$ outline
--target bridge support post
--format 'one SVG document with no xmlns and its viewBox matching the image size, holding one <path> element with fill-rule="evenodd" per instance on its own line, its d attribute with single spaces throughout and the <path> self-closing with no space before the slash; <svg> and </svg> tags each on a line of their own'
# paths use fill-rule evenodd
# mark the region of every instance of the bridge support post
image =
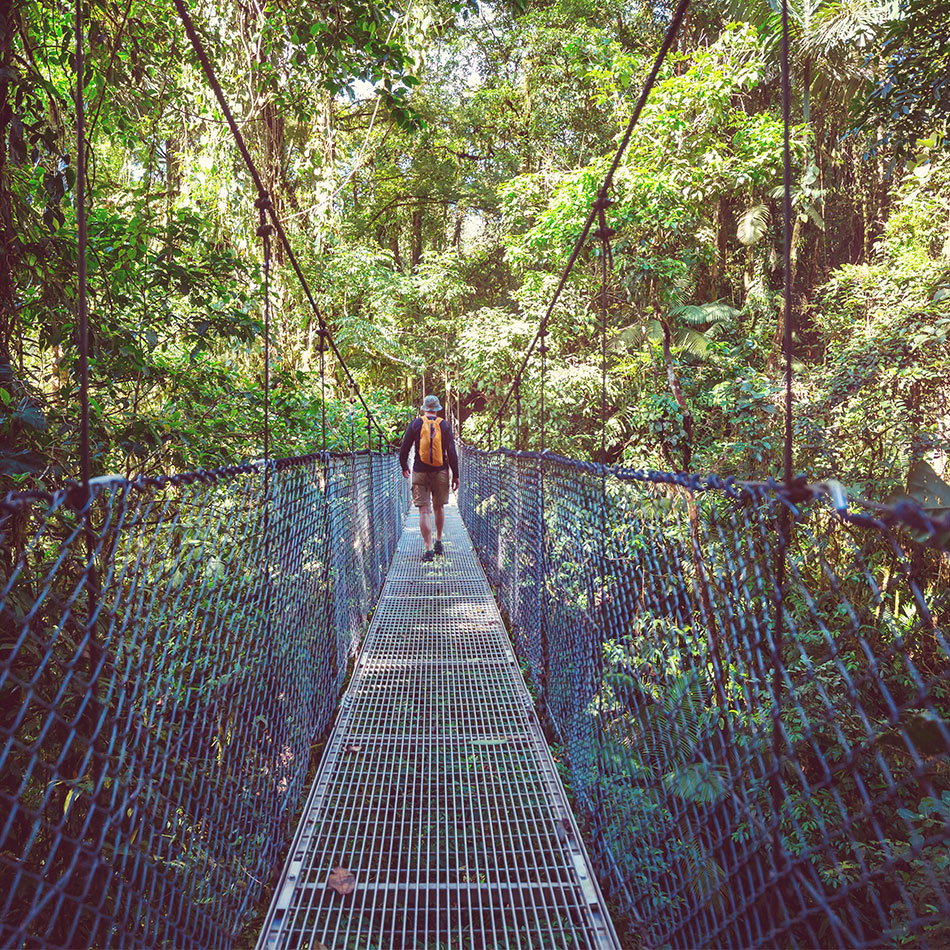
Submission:
<svg viewBox="0 0 950 950">
<path fill-rule="evenodd" d="M 544 460 L 541 456 L 537 462 L 538 469 L 537 490 L 538 495 L 537 510 L 538 527 L 537 531 L 538 541 L 538 555 L 537 564 L 538 588 L 537 595 L 540 656 L 541 666 L 539 678 L 539 694 L 542 712 L 546 713 L 548 706 L 549 668 L 549 649 L 547 621 L 546 548 L 546 531 L 544 509 Z"/>
</svg>

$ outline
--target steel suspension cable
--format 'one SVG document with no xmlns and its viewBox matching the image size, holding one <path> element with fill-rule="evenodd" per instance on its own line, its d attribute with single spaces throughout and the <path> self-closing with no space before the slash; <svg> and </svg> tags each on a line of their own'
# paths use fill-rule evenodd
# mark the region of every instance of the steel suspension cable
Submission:
<svg viewBox="0 0 950 950">
<path fill-rule="evenodd" d="M 783 246 L 784 271 L 783 280 L 783 344 L 785 368 L 785 421 L 784 444 L 784 478 L 786 487 L 790 487 L 793 479 L 792 368 L 792 348 L 793 280 L 791 254 L 792 250 L 792 212 L 791 189 L 789 48 L 787 0 L 782 0 L 782 34 L 781 67 L 783 130 Z"/>
<path fill-rule="evenodd" d="M 77 224 L 77 312 L 79 341 L 81 496 L 76 506 L 84 518 L 84 542 L 86 550 L 86 578 L 88 606 L 88 620 L 87 625 L 93 669 L 98 671 L 101 661 L 101 651 L 96 640 L 94 624 L 99 606 L 99 575 L 94 556 L 96 540 L 93 524 L 92 495 L 90 487 L 91 457 L 89 387 L 89 342 L 87 253 L 88 245 L 88 209 L 86 181 L 87 159 L 84 82 L 84 38 L 82 0 L 75 0 L 75 46 L 76 86 L 75 105 L 77 130 L 76 134 L 77 152 L 76 158 L 77 180 L 76 206 Z"/>
<path fill-rule="evenodd" d="M 793 283 L 791 267 L 792 221 L 790 131 L 791 96 L 789 58 L 788 0 L 782 0 L 781 15 L 781 88 L 783 131 L 783 317 L 783 345 L 785 365 L 785 421 L 783 471 L 785 490 L 790 491 L 793 485 L 792 426 L 792 368 L 791 361 L 792 339 L 792 301 Z M 778 517 L 779 536 L 776 556 L 775 615 L 773 641 L 771 648 L 773 705 L 771 713 L 772 749 L 776 764 L 782 745 L 782 718 L 784 691 L 783 654 L 788 567 L 787 561 L 792 522 L 790 503 L 784 502 Z M 782 790 L 777 764 L 770 779 L 770 795 L 772 804 L 774 871 L 777 876 L 783 875 L 788 862 L 786 851 L 781 845 L 781 820 Z"/>
<path fill-rule="evenodd" d="M 327 450 L 326 398 L 326 369 L 325 364 L 326 342 L 326 331 L 322 326 L 318 332 L 319 342 L 321 391 L 321 412 L 322 450 L 325 454 Z"/>
<path fill-rule="evenodd" d="M 606 219 L 606 205 L 609 203 L 605 201 L 600 203 L 598 208 L 599 228 L 595 235 L 601 242 L 601 290 L 600 297 L 601 319 L 601 382 L 600 405 L 601 440 L 600 451 L 602 464 L 606 465 L 606 435 L 607 365 L 608 282 L 608 264 L 610 252 L 610 238 L 614 232 L 608 226 Z"/>
<path fill-rule="evenodd" d="M 87 153 L 84 82 L 85 50 L 82 0 L 75 1 L 76 132 L 77 154 L 76 159 L 77 181 L 76 213 L 77 217 L 77 317 L 79 340 L 81 490 L 74 503 L 81 519 L 85 558 L 83 571 L 86 590 L 87 612 L 85 623 L 85 643 L 82 650 L 87 662 L 77 667 L 77 672 L 85 665 L 83 673 L 88 703 L 75 722 L 76 727 L 92 730 L 104 711 L 99 683 L 106 665 L 106 656 L 96 630 L 101 603 L 100 574 L 96 564 L 97 538 L 93 522 L 93 496 L 91 486 L 91 442 L 90 435 L 88 281 L 87 252 L 88 248 Z M 108 761 L 104 742 L 93 740 L 90 744 L 91 759 L 89 793 L 93 802 L 95 815 L 90 822 L 90 831 L 96 835 L 103 830 L 110 804 L 106 781 Z M 67 770 L 81 767 L 76 759 L 77 752 L 71 750 L 63 761 Z"/>
<path fill-rule="evenodd" d="M 542 453 L 546 450 L 545 413 L 546 358 L 549 348 L 546 341 L 547 333 L 546 329 L 542 328 L 541 344 L 539 348 L 540 363 L 540 448 Z"/>
<path fill-rule="evenodd" d="M 75 104 L 77 131 L 76 181 L 77 249 L 79 361 L 80 385 L 80 437 L 81 473 L 84 501 L 88 505 L 91 459 L 89 413 L 88 324 L 88 280 L 86 259 L 88 238 L 86 195 L 86 153 L 85 130 L 84 63 L 84 44 L 82 14 L 82 0 L 75 0 L 75 53 L 76 85 Z"/>
<path fill-rule="evenodd" d="M 600 548 L 600 599 L 598 609 L 599 624 L 604 638 L 607 634 L 607 581 L 606 568 L 607 546 L 607 465 L 606 442 L 607 408 L 607 339 L 608 317 L 608 285 L 610 240 L 613 230 L 608 227 L 606 216 L 607 199 L 598 203 L 598 216 L 599 226 L 595 236 L 601 241 L 601 289 L 600 298 L 601 320 L 601 382 L 600 405 L 600 460 L 602 468 L 600 483 L 600 528 L 599 532 Z"/>
<path fill-rule="evenodd" d="M 385 434 L 376 421 L 368 405 L 363 398 L 355 381 L 327 327 L 322 313 L 313 295 L 285 231 L 274 208 L 267 190 L 229 106 L 193 20 L 183 0 L 173 0 L 176 9 L 208 82 L 214 93 L 247 169 L 259 193 L 259 197 L 268 199 L 269 205 L 267 210 L 272 223 L 307 299 L 318 320 L 320 328 L 326 332 L 326 338 L 347 379 L 380 435 L 385 439 Z"/>
<path fill-rule="evenodd" d="M 514 446 L 516 451 L 520 450 L 521 446 L 521 397 L 520 380 L 516 380 L 515 396 L 516 412 L 515 435 Z"/>
<path fill-rule="evenodd" d="M 558 285 L 516 374 L 516 379 L 522 376 L 551 316 L 576 262 L 598 217 L 601 204 L 606 201 L 615 175 L 664 61 L 675 39 L 690 4 L 690 0 L 679 0 L 659 51 L 642 89 L 626 129 L 580 234 L 575 243 L 568 261 L 563 270 Z M 507 407 L 511 399 L 514 387 L 512 386 L 488 427 L 492 428 Z M 175 0 L 177 5 L 182 0 Z"/>
<path fill-rule="evenodd" d="M 274 227 L 266 222 L 266 212 L 272 203 L 265 194 L 256 199 L 255 205 L 259 211 L 259 225 L 256 233 L 262 240 L 263 249 L 264 343 L 264 445 L 265 479 L 268 470 L 266 464 L 270 459 L 269 418 L 270 359 L 270 289 L 271 247 L 270 236 Z"/>
<path fill-rule="evenodd" d="M 266 212 L 272 203 L 266 195 L 262 195 L 254 202 L 259 212 L 259 225 L 256 233 L 262 240 L 263 254 L 264 368 L 264 406 L 263 533 L 265 602 L 264 613 L 265 635 L 270 642 L 271 630 L 273 588 L 271 570 L 270 494 L 270 438 L 269 415 L 270 365 L 270 310 L 271 234 L 274 228 L 266 221 Z"/>
</svg>

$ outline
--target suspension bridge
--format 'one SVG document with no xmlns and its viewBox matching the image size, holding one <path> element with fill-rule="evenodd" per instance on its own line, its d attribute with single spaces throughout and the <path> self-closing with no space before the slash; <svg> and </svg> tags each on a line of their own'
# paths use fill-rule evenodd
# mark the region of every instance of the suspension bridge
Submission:
<svg viewBox="0 0 950 950">
<path fill-rule="evenodd" d="M 544 366 L 546 322 L 581 248 L 592 235 L 609 261 L 608 191 L 628 138 L 686 10 L 682 0 L 556 293 L 482 446 L 463 445 L 459 507 L 449 509 L 445 557 L 425 564 L 390 437 L 366 405 L 366 450 L 329 453 L 323 421 L 320 452 L 296 458 L 271 458 L 266 397 L 263 459 L 238 466 L 149 477 L 91 477 L 88 438 L 85 271 L 80 267 L 82 481 L 55 491 L 10 492 L 0 505 L 4 576 L 0 593 L 0 934 L 6 947 L 240 946 L 318 948 L 945 946 L 950 938 L 950 646 L 947 639 L 950 520 L 909 501 L 884 506 L 850 498 L 835 480 L 810 485 L 792 475 L 789 387 L 785 477 L 762 482 L 621 467 L 557 457 L 544 449 L 544 406 L 540 415 L 541 452 L 521 450 L 520 380 L 534 351 Z M 231 114 L 183 0 L 174 3 L 256 186 L 268 325 L 270 241 L 279 240 L 318 318 L 321 357 L 331 351 L 355 388 Z M 786 150 L 786 378 L 790 385 L 789 171 Z M 77 114 L 82 116 L 82 31 L 79 17 Z M 80 263 L 85 255 L 84 200 L 79 173 Z M 265 397 L 268 391 L 270 333 L 264 333 Z"/>
</svg>

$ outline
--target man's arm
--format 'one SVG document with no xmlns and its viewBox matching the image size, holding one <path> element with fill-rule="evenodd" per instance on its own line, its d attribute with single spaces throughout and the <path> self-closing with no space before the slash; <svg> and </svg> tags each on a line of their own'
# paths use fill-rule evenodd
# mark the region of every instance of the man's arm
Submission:
<svg viewBox="0 0 950 950">
<path fill-rule="evenodd" d="M 415 420 L 407 426 L 401 445 L 399 456 L 400 466 L 404 474 L 408 471 L 408 463 L 410 450 L 414 440 L 412 432 Z"/>
<path fill-rule="evenodd" d="M 454 439 L 454 434 L 450 424 L 445 421 L 445 446 L 450 467 L 452 471 L 453 481 L 453 489 L 457 489 L 459 478 L 459 461 Z"/>
</svg>

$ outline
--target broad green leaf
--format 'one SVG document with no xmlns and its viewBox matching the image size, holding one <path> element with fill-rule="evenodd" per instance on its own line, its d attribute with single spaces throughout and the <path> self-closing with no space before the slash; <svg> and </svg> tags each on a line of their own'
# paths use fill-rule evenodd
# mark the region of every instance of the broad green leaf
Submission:
<svg viewBox="0 0 950 950">
<path fill-rule="evenodd" d="M 665 777 L 664 783 L 670 792 L 687 801 L 706 804 L 714 804 L 724 796 L 726 787 L 723 768 L 704 763 L 695 763 L 681 767 Z"/>
<path fill-rule="evenodd" d="M 950 486 L 940 478 L 927 462 L 919 460 L 912 466 L 908 475 L 907 486 L 907 495 L 929 514 L 937 516 L 941 516 L 950 512 Z"/>
<path fill-rule="evenodd" d="M 41 432 L 45 432 L 48 427 L 47 419 L 41 410 L 34 406 L 27 405 L 14 414 L 14 418 L 22 422 L 37 431 Z"/>
<path fill-rule="evenodd" d="M 747 210 L 740 218 L 736 236 L 743 245 L 750 246 L 758 242 L 765 235 L 769 221 L 769 214 L 768 207 L 763 204 L 758 204 Z"/>
</svg>

